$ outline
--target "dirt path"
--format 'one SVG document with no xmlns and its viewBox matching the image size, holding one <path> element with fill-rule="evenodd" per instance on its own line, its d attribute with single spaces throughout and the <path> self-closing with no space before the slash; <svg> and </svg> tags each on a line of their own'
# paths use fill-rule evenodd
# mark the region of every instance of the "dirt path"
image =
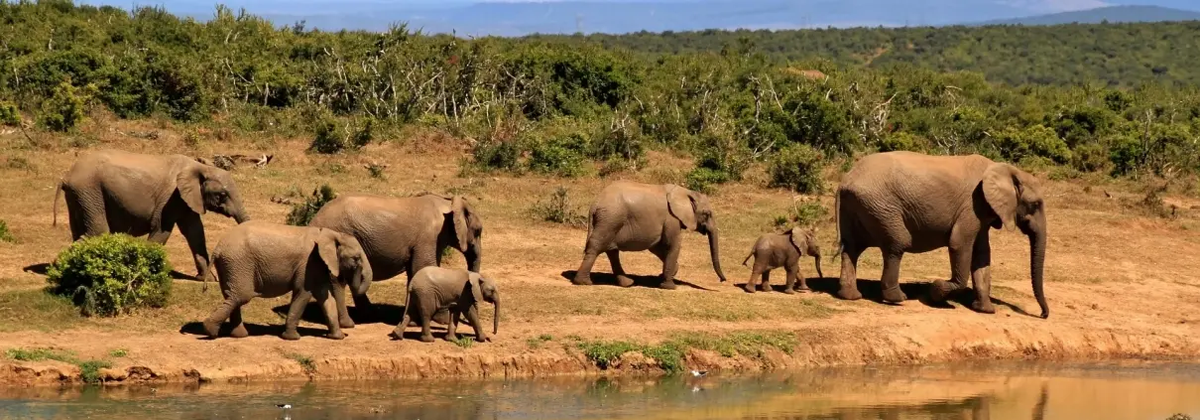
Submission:
<svg viewBox="0 0 1200 420">
<path fill-rule="evenodd" d="M 838 282 L 833 278 L 809 280 L 816 292 L 793 296 L 777 293 L 746 294 L 733 286 L 744 282 L 750 270 L 738 264 L 758 235 L 771 229 L 770 219 L 791 207 L 791 194 L 730 184 L 713 197 L 723 231 L 723 261 L 730 283 L 719 283 L 712 272 L 703 236 L 687 237 L 678 278 L 685 284 L 673 292 L 644 287 L 573 287 L 563 275 L 577 267 L 586 230 L 538 221 L 529 210 L 561 184 L 567 186 L 577 212 L 609 179 L 552 180 L 534 177 L 457 177 L 456 155 L 418 155 L 399 148 L 382 146 L 358 156 L 316 157 L 301 152 L 302 147 L 278 147 L 276 159 L 267 169 L 234 172 L 255 218 L 281 221 L 289 209 L 269 199 L 329 182 L 337 190 L 399 195 L 423 190 L 464 192 L 476 200 L 486 222 L 484 273 L 499 280 L 504 297 L 501 330 L 494 343 L 476 343 L 465 349 L 449 342 L 390 341 L 387 336 L 397 319 L 403 279 L 374 283 L 371 300 L 382 304 L 385 322 L 361 324 L 343 342 L 320 338 L 324 326 L 305 321 L 305 337 L 293 343 L 278 338 L 279 310 L 287 298 L 253 301 L 245 311 L 254 335 L 244 339 L 201 339 L 193 325 L 217 305 L 219 292 L 202 293 L 196 282 L 177 280 L 170 307 L 108 319 L 87 319 L 40 292 L 45 276 L 22 269 L 50 261 L 70 241 L 63 214 L 58 227 L 51 227 L 52 184 L 73 160 L 72 150 L 19 151 L 37 165 L 32 171 L 0 167 L 0 190 L 19 192 L 0 203 L 0 217 L 8 221 L 18 243 L 0 243 L 0 350 L 46 348 L 82 360 L 105 360 L 113 366 L 99 371 L 107 383 L 395 378 L 400 377 L 485 377 L 593 374 L 602 372 L 580 349 L 578 344 L 620 340 L 649 344 L 699 334 L 715 338 L 753 331 L 791 335 L 790 354 L 769 346 L 760 355 L 727 357 L 710 350 L 684 349 L 686 369 L 751 370 L 862 364 L 911 364 L 990 359 L 1110 359 L 1143 358 L 1200 360 L 1200 299 L 1200 235 L 1192 215 L 1171 222 L 1128 211 L 1116 199 L 1074 183 L 1047 182 L 1051 231 L 1044 288 L 1053 314 L 1047 321 L 1024 312 L 1037 312 L 1028 281 L 1028 241 L 1017 232 L 999 231 L 992 235 L 995 315 L 976 314 L 961 302 L 938 308 L 919 302 L 928 281 L 948 276 L 945 250 L 905 257 L 901 274 L 904 289 L 911 299 L 898 307 L 871 301 L 878 293 L 879 255 L 870 250 L 859 264 L 865 300 L 846 303 L 831 296 Z M 78 363 L 5 359 L 0 359 L 0 387 L 79 381 Z M 622 254 L 627 270 L 640 275 L 656 275 L 662 267 L 652 255 Z M 358 161 L 367 157 L 414 170 L 393 170 L 385 181 L 365 177 Z M 631 178 L 656 181 L 678 175 L 679 161 L 656 155 L 659 165 Z M 651 359 L 632 353 L 608 370 L 616 373 L 656 371 Z M 186 245 L 177 235 L 166 247 L 178 270 L 192 275 Z M 837 276 L 839 260 L 830 254 L 831 223 L 820 228 L 827 277 Z M 215 215 L 204 216 L 211 246 L 233 222 Z M 158 152 L 174 150 L 167 146 L 113 142 L 117 147 Z M 602 257 L 594 270 L 606 274 L 610 267 Z M 805 261 L 801 271 L 814 277 L 810 259 Z M 1137 197 L 1106 185 L 1112 195 Z M 461 256 L 455 254 L 448 264 L 461 267 Z"/>
</svg>

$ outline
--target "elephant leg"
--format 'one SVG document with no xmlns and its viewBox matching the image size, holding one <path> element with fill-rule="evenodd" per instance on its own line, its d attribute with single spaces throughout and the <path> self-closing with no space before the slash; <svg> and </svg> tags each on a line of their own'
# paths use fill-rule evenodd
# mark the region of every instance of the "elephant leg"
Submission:
<svg viewBox="0 0 1200 420">
<path fill-rule="evenodd" d="M 794 273 L 793 275 L 794 279 L 794 290 L 799 291 L 806 292 L 811 289 L 807 286 L 807 278 L 803 273 L 800 267 L 800 262 L 798 258 L 797 263 L 793 265 Z"/>
<path fill-rule="evenodd" d="M 757 259 L 753 267 L 749 278 L 743 288 L 748 293 L 755 293 L 756 289 L 756 280 L 761 279 L 761 282 L 766 283 L 769 279 L 769 272 L 764 269 Z"/>
<path fill-rule="evenodd" d="M 403 334 L 410 322 L 412 318 L 411 316 L 413 303 L 410 301 L 405 307 L 401 321 L 396 326 L 389 336 L 397 340 L 404 340 Z"/>
<path fill-rule="evenodd" d="M 785 284 L 783 292 L 787 294 L 795 294 L 795 290 L 797 277 L 798 272 L 794 266 L 785 266 L 786 279 Z"/>
<path fill-rule="evenodd" d="M 316 300 L 323 311 L 329 331 L 326 335 L 327 338 L 338 340 L 345 339 L 345 334 L 341 330 L 340 324 L 338 318 L 338 310 L 335 297 L 331 299 L 330 290 L 323 289 L 317 291 L 313 294 Z"/>
<path fill-rule="evenodd" d="M 352 294 L 352 299 L 359 314 L 360 322 L 372 321 L 376 319 L 375 309 L 367 294 L 358 295 L 356 294 Z M 343 309 L 346 313 L 346 318 L 349 320 L 348 309 Z M 339 317 L 341 317 L 341 313 L 339 313 Z"/>
<path fill-rule="evenodd" d="M 662 260 L 663 264 L 662 282 L 659 288 L 670 290 L 676 289 L 675 279 L 678 269 L 678 261 L 681 249 L 681 241 L 676 241 L 665 248 L 656 248 L 654 253 Z"/>
<path fill-rule="evenodd" d="M 857 286 L 856 268 L 858 260 L 864 249 L 851 247 L 853 246 L 849 244 L 844 244 L 841 256 L 842 263 L 839 284 L 838 296 L 843 299 L 848 300 L 857 300 L 863 297 Z"/>
<path fill-rule="evenodd" d="M 881 279 L 882 287 L 882 295 L 883 301 L 893 303 L 901 303 L 908 298 L 901 290 L 899 286 L 899 273 L 903 252 L 886 252 L 884 258 L 883 274 Z"/>
<path fill-rule="evenodd" d="M 204 329 L 209 337 L 214 338 L 218 336 L 220 327 L 223 321 L 227 319 L 231 319 L 232 314 L 236 311 L 238 312 L 238 319 L 236 320 L 240 325 L 241 319 L 239 307 L 245 302 L 232 297 L 226 297 L 219 307 L 210 314 L 203 322 Z"/>
<path fill-rule="evenodd" d="M 243 338 L 249 335 L 245 327 L 241 308 L 245 303 L 241 303 L 234 307 L 229 317 L 229 322 L 232 327 L 230 334 L 231 337 L 238 338 Z"/>
<path fill-rule="evenodd" d="M 338 284 L 333 284 L 330 291 L 333 296 L 336 307 L 336 313 L 339 325 L 343 329 L 351 329 L 355 327 L 353 320 L 349 317 L 345 296 L 347 292 L 347 286 Z M 364 279 L 364 281 L 370 281 L 370 279 Z"/>
<path fill-rule="evenodd" d="M 476 333 L 476 340 L 480 342 L 486 342 L 491 341 L 489 336 L 486 333 L 486 329 L 482 327 L 482 324 L 479 319 L 479 312 L 478 307 L 479 305 L 476 301 L 476 303 L 468 307 L 465 315 L 467 319 L 472 325 Z"/>
<path fill-rule="evenodd" d="M 459 310 L 456 308 L 450 311 L 450 321 L 447 325 L 447 332 L 445 336 L 445 341 L 453 341 L 457 339 L 457 325 L 460 321 L 461 314 Z"/>
<path fill-rule="evenodd" d="M 572 281 L 573 284 L 578 285 L 591 285 L 593 284 L 590 278 L 590 273 L 598 256 L 597 252 L 591 249 L 585 251 L 583 259 Z"/>
<path fill-rule="evenodd" d="M 616 277 L 617 283 L 620 287 L 631 287 L 634 283 L 632 279 L 627 276 L 620 261 L 619 250 L 615 249 L 606 251 L 606 255 L 609 260 L 613 273 Z"/>
<path fill-rule="evenodd" d="M 203 289 L 207 289 L 207 283 L 212 276 L 209 269 L 210 259 L 207 249 L 204 229 L 199 215 L 191 213 L 178 222 L 179 227 L 183 236 L 184 236 L 193 255 L 197 271 L 197 278 L 201 279 L 203 283 Z"/>
<path fill-rule="evenodd" d="M 949 282 L 938 280 L 933 282 L 930 289 L 930 300 L 934 302 L 943 302 L 953 294 L 966 288 L 968 278 L 971 274 L 972 260 L 972 250 L 965 249 L 960 245 L 953 245 L 948 248 L 951 267 L 951 278 Z"/>
<path fill-rule="evenodd" d="M 434 338 L 432 334 L 431 327 L 432 318 L 437 309 L 430 309 L 422 308 L 420 313 L 418 322 L 419 322 L 422 332 L 421 331 L 420 341 L 425 342 L 433 342 Z"/>
<path fill-rule="evenodd" d="M 173 229 L 174 229 L 174 223 L 166 223 L 156 228 L 152 228 L 147 241 L 161 245 L 165 245 L 170 237 Z"/>
<path fill-rule="evenodd" d="M 973 284 L 976 294 L 976 298 L 971 307 L 979 312 L 991 314 L 996 312 L 990 297 L 990 260 L 991 256 L 990 243 L 987 230 L 983 230 L 976 239 L 973 248 L 971 264 L 971 273 Z"/>
<path fill-rule="evenodd" d="M 312 296 L 310 292 L 302 290 L 292 291 L 292 298 L 285 323 L 285 330 L 281 336 L 284 340 L 298 340 L 300 337 L 297 331 L 298 324 L 306 306 Z"/>
<path fill-rule="evenodd" d="M 771 268 L 763 271 L 761 276 L 761 280 L 757 288 L 761 291 L 767 292 L 772 291 L 770 284 L 770 278 Z"/>
</svg>

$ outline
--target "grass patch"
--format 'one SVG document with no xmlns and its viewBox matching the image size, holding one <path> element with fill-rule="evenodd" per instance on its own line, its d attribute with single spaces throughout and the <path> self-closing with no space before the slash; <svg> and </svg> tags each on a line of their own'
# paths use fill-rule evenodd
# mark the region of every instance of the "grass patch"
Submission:
<svg viewBox="0 0 1200 420">
<path fill-rule="evenodd" d="M 127 350 L 122 348 L 118 348 L 110 351 L 108 356 L 115 358 L 122 358 L 127 356 L 128 355 L 128 351 Z"/>
<path fill-rule="evenodd" d="M 677 373 L 684 370 L 684 358 L 689 350 L 703 350 L 717 352 L 725 357 L 742 356 L 762 360 L 771 348 L 791 355 L 799 342 L 795 335 L 787 332 L 740 332 L 724 335 L 696 334 L 678 335 L 657 344 L 649 345 L 617 340 L 607 340 L 587 341 L 582 339 L 575 343 L 575 347 L 582 351 L 586 357 L 601 369 L 607 369 L 619 360 L 621 356 L 629 352 L 639 352 L 657 362 L 658 366 L 668 373 Z"/>
<path fill-rule="evenodd" d="M 0 220 L 0 242 L 15 242 L 15 238 L 10 232 L 7 224 L 4 220 Z"/>
<path fill-rule="evenodd" d="M 461 348 L 466 349 L 472 347 L 475 341 L 474 337 L 470 336 L 458 336 L 452 340 L 453 344 Z"/>
<path fill-rule="evenodd" d="M 24 349 L 18 348 L 6 350 L 5 355 L 7 358 L 18 361 L 36 361 L 53 360 L 76 365 L 80 370 L 80 377 L 86 383 L 97 383 L 101 382 L 101 377 L 100 370 L 113 367 L 110 361 L 102 360 L 87 360 L 79 359 L 74 353 L 43 348 Z"/>
<path fill-rule="evenodd" d="M 76 326 L 85 320 L 69 298 L 58 296 L 48 293 L 41 289 L 34 290 L 17 290 L 0 292 L 0 307 L 9 309 L 5 316 L 0 318 L 0 333 L 32 330 L 48 332 L 68 329 Z"/>
<path fill-rule="evenodd" d="M 526 342 L 527 346 L 534 349 L 540 348 L 543 344 L 553 340 L 552 336 L 548 334 L 543 334 L 536 337 L 527 339 Z"/>
<path fill-rule="evenodd" d="M 294 361 L 303 369 L 306 374 L 311 375 L 316 372 L 316 365 L 312 358 L 309 356 L 298 353 L 286 353 L 284 356 Z"/>
<path fill-rule="evenodd" d="M 568 191 L 564 186 L 559 186 L 546 200 L 538 202 L 532 207 L 530 211 L 537 219 L 548 222 L 567 225 L 575 227 L 586 227 L 589 219 L 587 215 L 575 208 L 571 203 L 568 196 Z"/>
</svg>

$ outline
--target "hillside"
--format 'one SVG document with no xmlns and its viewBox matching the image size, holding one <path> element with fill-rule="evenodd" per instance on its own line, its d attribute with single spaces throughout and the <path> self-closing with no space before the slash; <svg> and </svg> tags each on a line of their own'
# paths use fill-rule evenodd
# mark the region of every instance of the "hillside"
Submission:
<svg viewBox="0 0 1200 420">
<path fill-rule="evenodd" d="M 990 25 L 1055 25 L 1076 23 L 1091 24 L 1097 24 L 1105 22 L 1112 23 L 1157 22 L 1192 21 L 1200 20 L 1200 12 L 1153 6 L 1112 6 L 1080 11 L 1074 11 L 1011 19 L 991 20 L 972 24 L 973 26 Z"/>
</svg>

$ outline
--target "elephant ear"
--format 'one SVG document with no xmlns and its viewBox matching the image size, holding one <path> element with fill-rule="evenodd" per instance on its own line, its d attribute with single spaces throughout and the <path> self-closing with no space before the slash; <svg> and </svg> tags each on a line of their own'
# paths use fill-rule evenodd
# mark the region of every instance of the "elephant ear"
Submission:
<svg viewBox="0 0 1200 420">
<path fill-rule="evenodd" d="M 205 211 L 203 199 L 202 188 L 205 178 L 203 168 L 198 164 L 193 164 L 188 166 L 177 174 L 176 181 L 176 188 L 180 196 L 189 208 L 196 213 L 203 215 Z"/>
<path fill-rule="evenodd" d="M 335 234 L 327 229 L 320 229 L 317 239 L 315 241 L 314 247 L 320 258 L 328 268 L 332 278 L 337 279 L 340 275 L 340 261 L 338 257 L 338 246 Z"/>
<path fill-rule="evenodd" d="M 981 184 L 984 197 L 988 204 L 999 217 L 1005 226 L 1011 226 L 1015 220 L 1017 207 L 1017 192 L 1012 169 L 1008 164 L 996 163 L 988 167 L 984 174 L 984 178 Z"/>
<path fill-rule="evenodd" d="M 481 276 L 479 274 L 471 272 L 472 273 L 468 273 L 468 286 L 471 290 L 472 295 L 476 304 L 484 302 L 481 289 L 480 280 Z"/>
<path fill-rule="evenodd" d="M 666 197 L 670 213 L 682 223 L 687 230 L 696 230 L 697 226 L 695 207 L 688 190 L 674 185 L 666 185 L 667 192 Z"/>
<path fill-rule="evenodd" d="M 794 227 L 789 233 L 790 241 L 794 247 L 796 247 L 801 256 L 805 254 L 806 244 L 808 238 L 802 228 Z"/>
<path fill-rule="evenodd" d="M 453 214 L 454 227 L 458 242 L 459 249 L 464 251 L 468 249 L 471 244 L 474 240 L 474 233 L 482 229 L 482 224 L 478 217 L 465 198 L 461 196 L 453 196 L 451 203 L 451 207 Z"/>
</svg>

